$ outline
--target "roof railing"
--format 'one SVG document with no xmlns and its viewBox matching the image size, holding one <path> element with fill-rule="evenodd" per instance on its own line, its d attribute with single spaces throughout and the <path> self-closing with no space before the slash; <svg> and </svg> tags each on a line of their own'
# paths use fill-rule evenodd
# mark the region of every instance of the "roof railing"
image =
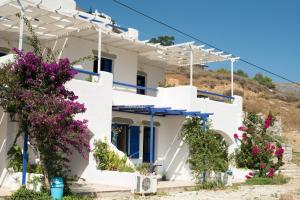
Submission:
<svg viewBox="0 0 300 200">
<path fill-rule="evenodd" d="M 101 74 L 90 71 L 78 68 L 73 67 L 71 68 L 79 73 L 90 75 L 95 76 L 101 76 L 99 75 Z"/>
<path fill-rule="evenodd" d="M 222 101 L 227 100 L 232 100 L 236 99 L 234 97 L 221 94 L 216 93 L 203 90 L 199 90 L 198 88 L 197 93 L 201 93 L 201 94 L 210 96 L 222 98 L 221 102 Z"/>
<path fill-rule="evenodd" d="M 131 88 L 143 90 L 148 91 L 157 92 L 158 90 L 157 88 L 153 88 L 142 86 L 140 86 L 132 84 L 125 83 L 116 81 L 113 81 L 113 85 L 117 86 L 121 86 Z"/>
</svg>

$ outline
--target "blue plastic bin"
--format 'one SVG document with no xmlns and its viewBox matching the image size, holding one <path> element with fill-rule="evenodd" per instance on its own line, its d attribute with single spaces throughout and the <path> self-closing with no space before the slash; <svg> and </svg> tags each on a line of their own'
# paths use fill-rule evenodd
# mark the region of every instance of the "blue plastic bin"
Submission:
<svg viewBox="0 0 300 200">
<path fill-rule="evenodd" d="M 51 178 L 50 183 L 51 195 L 53 200 L 62 200 L 63 196 L 64 185 L 62 177 L 54 177 L 56 178 Z"/>
</svg>

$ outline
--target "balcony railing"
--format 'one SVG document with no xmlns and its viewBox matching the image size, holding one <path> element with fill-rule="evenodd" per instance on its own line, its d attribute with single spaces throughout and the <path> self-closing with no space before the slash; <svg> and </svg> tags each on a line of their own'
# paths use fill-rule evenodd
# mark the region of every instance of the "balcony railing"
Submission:
<svg viewBox="0 0 300 200">
<path fill-rule="evenodd" d="M 100 76 L 100 74 L 90 71 L 86 70 L 73 67 L 72 68 L 72 69 L 78 71 L 76 72 L 80 73 L 93 76 Z"/>
<path fill-rule="evenodd" d="M 131 84 L 115 81 L 113 81 L 113 85 L 116 86 L 121 86 L 121 88 L 136 89 L 139 91 L 144 91 L 145 96 L 146 95 L 150 95 L 148 94 L 153 95 L 151 94 L 155 95 L 156 95 L 156 94 L 158 90 L 157 88 L 152 88 L 143 86 L 139 86 L 137 85 Z M 141 94 L 140 92 L 139 94 Z"/>
<path fill-rule="evenodd" d="M 140 91 L 144 91 L 145 94 L 149 95 L 156 95 L 158 91 L 158 89 L 149 87 L 141 86 L 115 81 L 113 81 L 113 85 L 116 87 L 120 87 L 116 89 L 136 89 Z M 210 97 L 211 100 L 219 101 L 224 102 L 232 102 L 234 99 L 234 97 L 216 93 L 198 89 L 197 92 L 197 96 L 201 98 L 202 97 Z M 90 77 L 94 76 L 99 77 L 100 75 L 101 74 L 90 71 L 73 67 L 73 69 L 82 74 L 89 75 Z"/>
<path fill-rule="evenodd" d="M 233 99 L 234 101 L 234 97 L 225 95 L 212 92 L 210 92 L 203 90 L 199 90 L 198 88 L 197 93 L 199 98 L 199 96 L 202 97 L 212 97 L 209 99 L 223 102 L 232 102 Z"/>
</svg>

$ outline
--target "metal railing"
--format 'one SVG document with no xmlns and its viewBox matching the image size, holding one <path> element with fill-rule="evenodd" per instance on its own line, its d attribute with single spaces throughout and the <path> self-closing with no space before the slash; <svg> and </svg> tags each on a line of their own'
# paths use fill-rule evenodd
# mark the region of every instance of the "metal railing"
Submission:
<svg viewBox="0 0 300 200">
<path fill-rule="evenodd" d="M 76 72 L 89 75 L 96 76 L 101 76 L 99 75 L 101 74 L 90 71 L 86 70 L 73 67 L 72 68 L 72 69 L 78 71 Z"/>
<path fill-rule="evenodd" d="M 222 99 L 218 101 L 233 100 L 234 100 L 234 97 L 225 95 L 212 92 L 210 92 L 203 90 L 199 90 L 198 88 L 197 92 L 199 95 L 199 93 L 204 95 L 202 96 L 210 96 L 220 98 Z"/>
<path fill-rule="evenodd" d="M 129 88 L 139 89 L 141 90 L 145 90 L 145 92 L 149 91 L 156 92 L 159 90 L 157 88 L 153 88 L 142 86 L 140 86 L 132 84 L 124 83 L 116 81 L 113 81 L 113 85 L 117 86 L 121 86 Z"/>
</svg>

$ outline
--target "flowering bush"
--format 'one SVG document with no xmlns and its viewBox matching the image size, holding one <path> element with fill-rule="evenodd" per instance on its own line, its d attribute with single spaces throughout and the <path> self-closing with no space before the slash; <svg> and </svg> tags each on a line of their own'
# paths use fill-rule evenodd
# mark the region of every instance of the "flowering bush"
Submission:
<svg viewBox="0 0 300 200">
<path fill-rule="evenodd" d="M 44 170 L 46 188 L 49 188 L 49 177 L 58 176 L 66 176 L 66 171 L 68 168 L 68 158 L 74 149 L 78 151 L 84 157 L 89 150 L 89 137 L 86 120 L 79 120 L 74 118 L 76 114 L 85 112 L 84 105 L 76 101 L 78 97 L 73 92 L 66 89 L 64 84 L 75 76 L 76 72 L 71 67 L 68 59 L 55 60 L 52 56 L 42 54 L 41 47 L 37 38 L 33 32 L 32 38 L 29 40 L 33 48 L 33 52 L 26 52 L 15 49 L 16 57 L 16 61 L 0 68 L 0 105 L 13 116 L 17 116 L 20 126 L 20 131 L 28 134 L 30 143 L 39 151 L 41 163 Z"/>
<path fill-rule="evenodd" d="M 242 136 L 240 138 L 236 133 L 234 136 L 236 142 L 240 143 L 240 149 L 238 149 L 235 155 L 235 159 L 238 167 L 245 167 L 254 171 L 249 173 L 245 178 L 249 179 L 255 176 L 262 177 L 267 177 L 271 178 L 274 177 L 276 171 L 284 164 L 282 161 L 284 150 L 281 145 L 281 143 L 272 137 L 272 135 L 267 133 L 267 129 L 271 127 L 274 121 L 274 117 L 270 113 L 264 121 L 257 113 L 248 113 L 245 118 L 243 127 L 242 125 L 239 129 L 242 133 Z"/>
</svg>

